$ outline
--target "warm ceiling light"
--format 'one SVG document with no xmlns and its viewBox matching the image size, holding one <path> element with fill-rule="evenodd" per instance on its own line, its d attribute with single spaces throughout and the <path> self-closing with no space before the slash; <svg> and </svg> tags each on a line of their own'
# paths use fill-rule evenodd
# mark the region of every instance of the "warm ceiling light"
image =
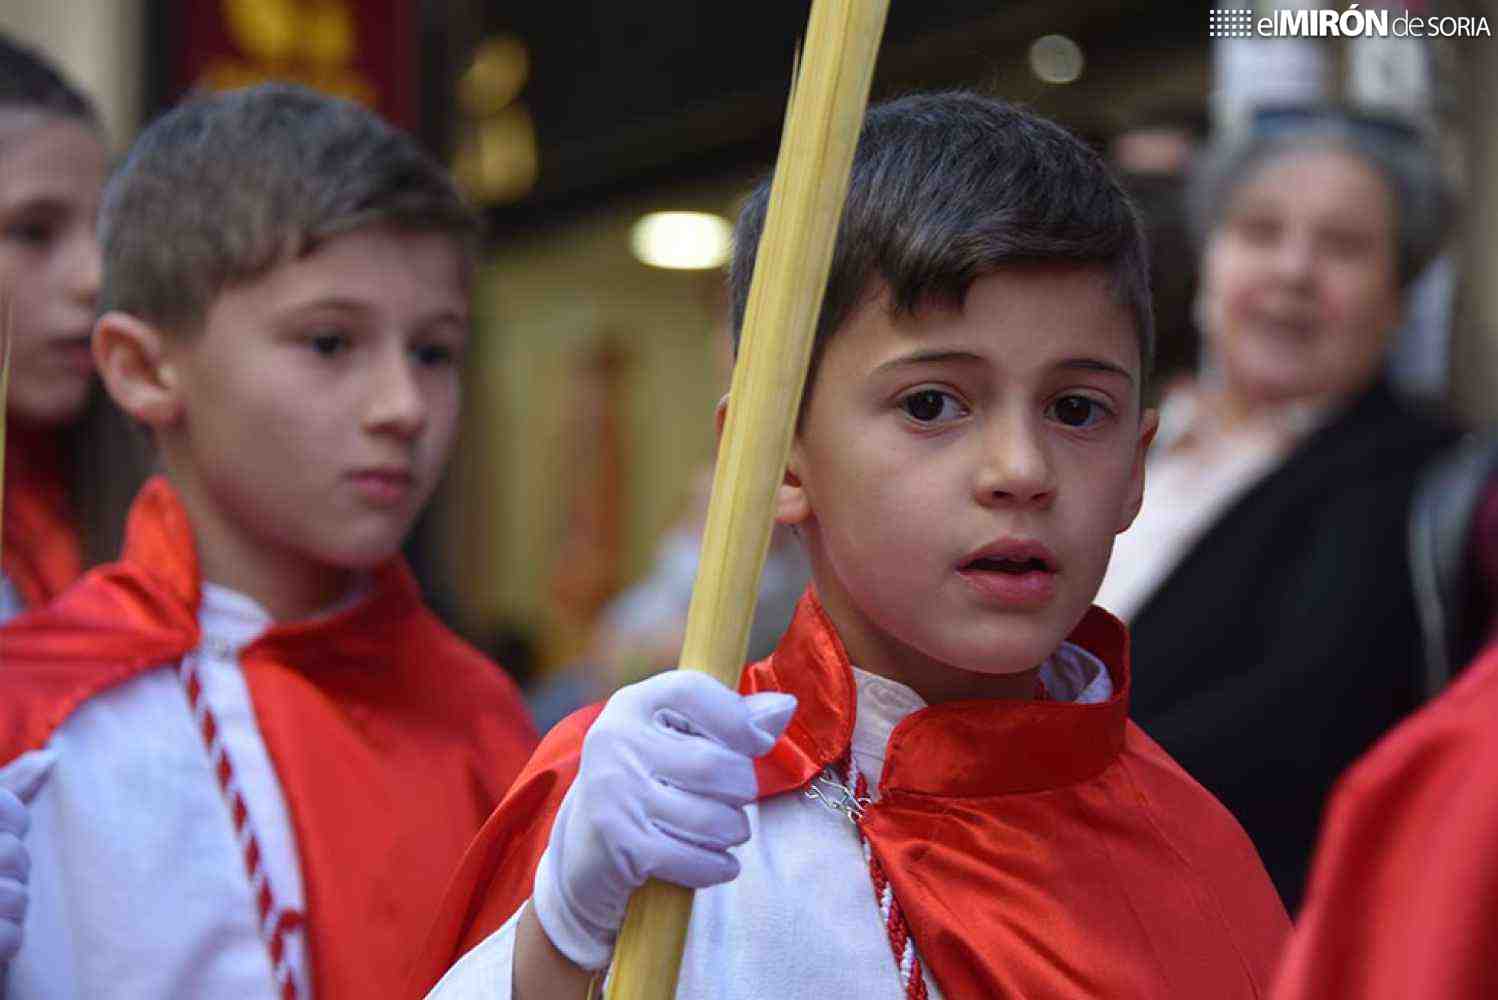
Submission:
<svg viewBox="0 0 1498 1000">
<path fill-rule="evenodd" d="M 1033 72 L 1042 81 L 1054 84 L 1068 84 L 1080 78 L 1084 67 L 1083 52 L 1077 43 L 1064 35 L 1052 34 L 1037 39 L 1029 48 L 1029 60 Z"/>
<path fill-rule="evenodd" d="M 631 247 L 636 257 L 644 263 L 657 267 L 675 269 L 706 269 L 721 266 L 729 257 L 731 242 L 731 227 L 725 219 L 717 215 L 705 213 L 673 211 L 648 214 L 635 223 L 631 233 Z"/>
</svg>

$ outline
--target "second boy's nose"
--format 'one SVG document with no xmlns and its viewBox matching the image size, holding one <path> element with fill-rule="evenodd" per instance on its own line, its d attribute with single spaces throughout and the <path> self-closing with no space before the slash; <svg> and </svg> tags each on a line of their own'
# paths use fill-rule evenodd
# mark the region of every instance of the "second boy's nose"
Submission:
<svg viewBox="0 0 1498 1000">
<path fill-rule="evenodd" d="M 1023 420 L 996 416 L 982 429 L 980 454 L 973 482 L 976 498 L 983 505 L 1008 504 L 1027 506 L 1048 506 L 1054 496 L 1055 486 L 1052 464 L 1038 428 Z"/>
<path fill-rule="evenodd" d="M 420 434 L 427 421 L 428 408 L 416 364 L 404 350 L 392 350 L 378 359 L 368 391 L 365 425 L 371 432 L 391 434 L 404 439 L 412 439 Z"/>
</svg>

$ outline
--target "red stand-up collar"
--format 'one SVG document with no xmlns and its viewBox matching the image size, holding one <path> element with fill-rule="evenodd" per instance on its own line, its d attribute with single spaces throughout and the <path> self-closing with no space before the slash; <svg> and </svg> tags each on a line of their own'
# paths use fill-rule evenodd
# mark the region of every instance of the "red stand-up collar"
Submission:
<svg viewBox="0 0 1498 1000">
<path fill-rule="evenodd" d="M 349 641 L 365 635 L 374 643 L 419 606 L 419 588 L 402 562 L 395 558 L 375 571 L 371 595 L 334 615 L 276 624 L 243 651 L 246 656 L 267 655 L 283 663 L 323 665 L 326 654 L 338 652 L 343 659 L 361 657 L 364 642 L 355 641 L 351 650 Z M 158 584 L 162 592 L 195 622 L 201 599 L 201 578 L 192 528 L 186 511 L 174 489 L 164 478 L 155 477 L 146 484 L 132 509 L 128 523 L 122 561 Z"/>
<path fill-rule="evenodd" d="M 163 598 L 195 620 L 201 599 L 201 584 L 194 536 L 188 515 L 177 494 L 164 477 L 151 478 L 144 486 L 129 511 L 121 561 L 157 585 Z"/>
<path fill-rule="evenodd" d="M 1020 700 L 957 701 L 923 708 L 901 721 L 891 736 L 880 786 L 882 795 L 902 793 L 959 797 L 984 796 L 1036 791 L 1077 783 L 1101 773 L 1118 755 L 1124 744 L 1129 685 L 1128 641 L 1126 627 L 1106 612 L 1093 606 L 1067 639 L 1098 657 L 1108 669 L 1115 689 L 1107 701 L 1090 704 Z M 788 631 L 773 656 L 746 669 L 741 687 L 747 692 L 779 689 L 798 696 L 798 709 L 780 743 L 757 764 L 762 797 L 800 786 L 842 755 L 851 743 L 856 711 L 856 691 L 847 653 L 812 588 L 802 597 Z"/>
<path fill-rule="evenodd" d="M 201 601 L 201 582 L 192 526 L 178 495 L 165 479 L 157 476 L 145 484 L 130 510 L 121 560 L 93 569 L 86 578 L 92 584 L 72 588 L 46 607 L 17 618 L 3 633 L 6 684 L 26 693 L 12 712 L 0 713 L 0 745 L 11 755 L 41 746 L 60 723 L 84 700 L 151 667 L 176 660 L 200 644 L 197 612 Z M 273 661 L 300 671 L 337 669 L 342 665 L 385 663 L 402 628 L 421 608 L 418 586 L 398 557 L 375 571 L 371 595 L 339 614 L 274 626 L 242 652 L 243 663 Z"/>
</svg>

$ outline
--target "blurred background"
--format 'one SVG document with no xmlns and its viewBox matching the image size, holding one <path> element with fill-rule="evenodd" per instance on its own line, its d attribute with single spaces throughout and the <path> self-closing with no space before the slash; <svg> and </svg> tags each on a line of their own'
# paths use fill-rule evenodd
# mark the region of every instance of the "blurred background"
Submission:
<svg viewBox="0 0 1498 1000">
<path fill-rule="evenodd" d="M 46 49 L 98 100 L 118 150 L 151 117 L 193 87 L 232 87 L 268 78 L 292 79 L 368 103 L 420 136 L 454 171 L 487 218 L 465 428 L 446 486 L 409 550 L 432 601 L 457 627 L 538 690 L 567 685 L 580 664 L 605 664 L 603 679 L 572 678 L 602 688 L 671 659 L 693 567 L 692 549 L 714 448 L 713 407 L 727 386 L 726 231 L 741 195 L 774 159 L 795 47 L 810 10 L 807 0 L 741 5 L 688 1 L 533 3 L 421 0 L 3 0 L 0 28 Z M 1181 208 L 1182 179 L 1200 145 L 1265 101 L 1336 100 L 1402 116 L 1435 142 L 1464 207 L 1454 248 L 1423 281 L 1392 364 L 1405 391 L 1439 400 L 1479 426 L 1498 420 L 1498 148 L 1492 109 L 1498 105 L 1498 49 L 1491 37 L 1423 39 L 1241 39 L 1213 37 L 1208 5 L 1100 0 L 893 0 L 873 94 L 972 85 L 1024 103 L 1067 124 L 1114 160 L 1147 215 L 1157 256 L 1162 375 L 1193 369 L 1198 357 L 1192 314 L 1196 262 Z M 1498 0 L 1416 0 L 1398 10 L 1498 22 Z M 775 584 L 793 597 L 801 579 L 791 546 Z"/>
</svg>

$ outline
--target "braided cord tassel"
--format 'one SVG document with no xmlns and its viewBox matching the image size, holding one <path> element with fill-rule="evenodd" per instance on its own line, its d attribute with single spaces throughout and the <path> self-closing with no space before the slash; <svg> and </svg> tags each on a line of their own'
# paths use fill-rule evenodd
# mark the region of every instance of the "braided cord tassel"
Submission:
<svg viewBox="0 0 1498 1000">
<path fill-rule="evenodd" d="M 274 977 L 281 1000 L 298 1000 L 299 995 L 286 949 L 286 935 L 302 926 L 305 918 L 299 911 L 281 908 L 276 901 L 262 863 L 261 852 L 231 761 L 220 737 L 217 721 L 202 694 L 196 655 L 190 654 L 180 661 L 178 671 L 192 713 L 207 750 L 215 777 L 229 810 L 257 908 L 258 929 L 268 948 Z"/>
<path fill-rule="evenodd" d="M 888 937 L 894 959 L 907 1000 L 928 1000 L 921 963 L 906 918 L 880 862 L 873 852 L 863 827 L 862 809 L 855 812 L 853 817 L 872 882 L 875 896 Z M 864 775 L 854 767 L 849 754 L 842 762 L 845 784 L 853 788 L 857 802 L 868 802 L 868 786 Z"/>
</svg>

